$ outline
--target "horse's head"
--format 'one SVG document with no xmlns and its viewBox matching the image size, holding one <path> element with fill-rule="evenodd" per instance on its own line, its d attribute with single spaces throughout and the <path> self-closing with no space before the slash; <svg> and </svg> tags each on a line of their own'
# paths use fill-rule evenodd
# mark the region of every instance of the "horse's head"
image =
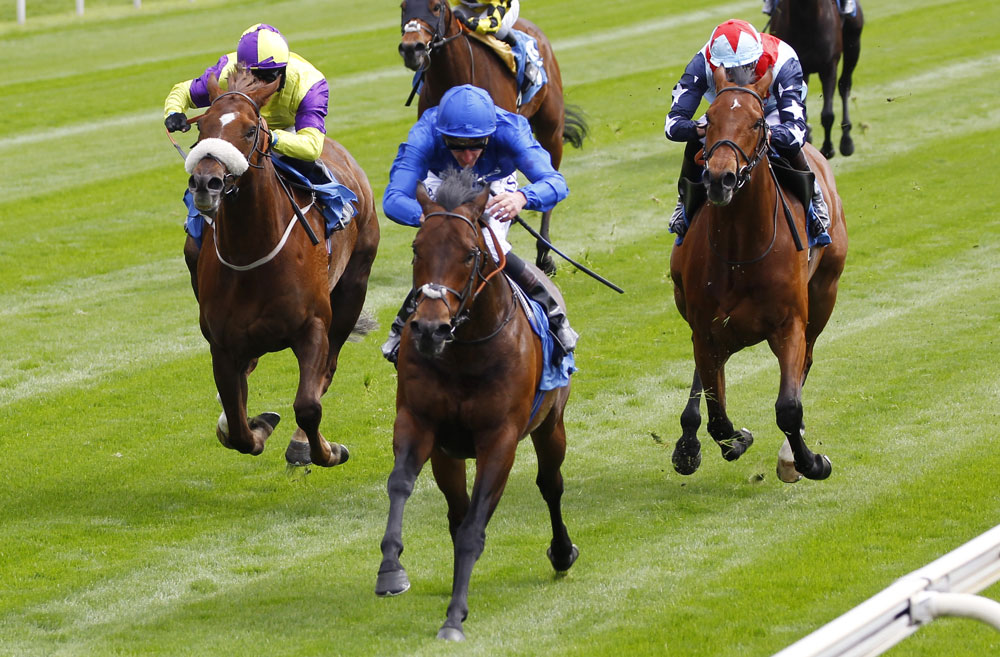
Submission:
<svg viewBox="0 0 1000 657">
<path fill-rule="evenodd" d="M 482 270 L 487 264 L 492 265 L 492 258 L 483 240 L 479 222 L 490 194 L 489 185 L 480 189 L 471 170 L 446 173 L 437 194 L 437 202 L 431 200 L 422 185 L 418 186 L 417 198 L 423 209 L 425 220 L 413 241 L 413 285 L 417 292 L 416 309 L 408 323 L 418 352 L 428 357 L 437 356 L 454 337 L 454 330 L 467 319 L 474 298 L 481 286 L 476 283 L 484 280 Z"/>
<path fill-rule="evenodd" d="M 728 81 L 724 68 L 718 67 L 715 72 L 717 95 L 707 111 L 707 120 L 704 156 L 706 169 L 704 179 L 710 201 L 718 205 L 728 204 L 732 199 L 734 192 L 747 182 L 753 169 L 766 154 L 769 130 L 764 114 L 764 99 L 772 78 L 771 68 L 755 83 L 744 86 Z"/>
<path fill-rule="evenodd" d="M 229 77 L 229 91 L 222 91 L 214 77 L 208 81 L 210 107 L 198 120 L 199 140 L 186 158 L 185 167 L 190 176 L 188 185 L 196 207 L 204 214 L 213 215 L 217 211 L 223 194 L 237 190 L 237 180 L 250 167 L 261 168 L 260 162 L 269 147 L 267 130 L 260 116 L 260 109 L 278 88 L 281 79 L 268 83 L 261 82 L 240 65 Z"/>
<path fill-rule="evenodd" d="M 444 38 L 452 18 L 452 14 L 447 0 L 403 0 L 401 5 L 402 15 L 402 37 L 399 46 L 399 51 L 407 68 L 416 71 L 427 68 L 431 52 Z"/>
</svg>

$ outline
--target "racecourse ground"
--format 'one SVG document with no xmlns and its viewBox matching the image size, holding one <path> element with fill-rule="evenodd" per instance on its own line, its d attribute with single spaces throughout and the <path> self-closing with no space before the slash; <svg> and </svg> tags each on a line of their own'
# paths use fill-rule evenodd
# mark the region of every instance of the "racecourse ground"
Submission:
<svg viewBox="0 0 1000 657">
<path fill-rule="evenodd" d="M 324 434 L 351 447 L 352 460 L 343 467 L 287 478 L 282 453 L 293 423 L 294 361 L 288 353 L 265 358 L 251 380 L 250 409 L 279 411 L 285 418 L 264 454 L 255 458 L 226 451 L 214 438 L 216 406 L 210 363 L 182 259 L 181 196 L 187 175 L 162 131 L 162 100 L 173 83 L 200 73 L 256 21 L 275 23 L 331 80 L 330 133 L 354 152 L 381 197 L 392 158 L 416 112 L 403 106 L 410 79 L 398 56 L 398 2 L 203 2 L 88 2 L 84 20 L 72 16 L 72 4 L 30 0 L 27 27 L 14 26 L 13 3 L 0 12 L 4 119 L 0 144 L 0 655 L 588 655 L 768 656 L 912 571 L 1000 522 L 998 430 L 1000 277 L 998 62 L 1000 7 L 976 0 L 865 0 L 867 19 L 852 105 L 857 154 L 832 161 L 847 213 L 851 245 L 837 309 L 819 343 L 804 397 L 808 442 L 834 462 L 830 480 L 783 485 L 773 475 L 780 434 L 772 418 L 778 369 L 766 346 L 737 354 L 728 370 L 730 416 L 758 439 L 743 459 L 727 464 L 704 433 L 704 464 L 691 478 L 675 475 L 669 461 L 692 371 L 689 332 L 673 306 L 667 263 L 672 241 L 665 229 L 682 149 L 661 136 L 672 84 L 715 24 L 733 15 L 763 24 L 758 2 L 534 0 L 522 10 L 551 36 L 571 101 L 586 110 L 594 133 L 582 151 L 568 150 L 563 167 L 572 192 L 556 212 L 552 235 L 563 249 L 628 290 L 619 297 L 564 264 L 557 277 L 582 338 L 567 420 L 564 517 L 582 556 L 567 577 L 555 580 L 547 560 L 548 518 L 534 483 L 534 455 L 526 445 L 488 532 L 486 549 L 473 574 L 466 645 L 450 647 L 435 640 L 451 587 L 451 554 L 443 500 L 426 470 L 406 510 L 404 559 L 414 587 L 401 598 L 380 600 L 372 594 L 387 506 L 395 378 L 377 350 L 382 334 L 345 347 L 338 376 L 325 399 Z M 370 284 L 368 307 L 386 327 L 408 285 L 410 230 L 382 220 L 382 244 Z M 971 621 L 942 619 L 887 654 L 901 656 L 984 656 L 1000 649 L 997 633 Z M 517 251 L 531 254 L 531 240 L 515 233 Z M 821 100 L 815 90 L 808 106 L 815 125 Z"/>
</svg>

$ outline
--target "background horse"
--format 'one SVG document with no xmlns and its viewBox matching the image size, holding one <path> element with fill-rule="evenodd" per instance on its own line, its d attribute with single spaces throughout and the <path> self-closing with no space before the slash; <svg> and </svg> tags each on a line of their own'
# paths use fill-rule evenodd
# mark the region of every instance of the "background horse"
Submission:
<svg viewBox="0 0 1000 657">
<path fill-rule="evenodd" d="M 579 149 L 589 131 L 581 110 L 564 104 L 561 73 L 550 43 L 542 31 L 530 21 L 519 19 L 514 27 L 536 38 L 539 53 L 545 64 L 548 81 L 527 104 L 517 107 L 519 89 L 513 73 L 487 45 L 469 35 L 445 0 L 402 0 L 402 20 L 403 32 L 399 50 L 407 67 L 415 71 L 424 71 L 423 84 L 418 103 L 418 117 L 429 107 L 436 106 L 445 92 L 454 86 L 469 84 L 483 88 L 490 94 L 495 104 L 506 110 L 524 115 L 529 121 L 540 144 L 551 155 L 553 167 L 559 170 L 565 141 Z M 536 264 L 551 275 L 556 269 L 546 246 L 538 241 Z M 543 213 L 539 232 L 545 240 L 549 238 L 551 210 Z"/>
<path fill-rule="evenodd" d="M 843 52 L 843 66 L 838 86 L 842 104 L 842 134 L 839 147 L 841 155 L 850 156 L 854 151 L 849 114 L 849 100 L 852 83 L 852 75 L 858 61 L 860 52 L 860 38 L 864 22 L 863 12 L 859 1 L 855 16 L 841 16 L 834 0 L 780 0 L 775 4 L 770 21 L 770 32 L 792 46 L 799 56 L 806 83 L 813 72 L 819 75 L 822 84 L 823 104 L 821 119 L 824 131 L 824 139 L 821 152 L 826 158 L 832 158 L 835 153 L 830 137 L 834 119 L 833 103 L 838 64 Z"/>
<path fill-rule="evenodd" d="M 832 243 L 809 257 L 808 250 L 797 251 L 792 232 L 783 220 L 786 202 L 798 235 L 806 236 L 806 208 L 791 194 L 780 195 L 767 155 L 767 130 L 762 100 L 771 81 L 771 71 L 749 88 L 729 84 L 721 66 L 715 76 L 718 95 L 707 111 L 708 121 L 705 143 L 705 180 L 709 201 L 695 215 L 683 243 L 673 249 L 670 263 L 677 309 L 691 327 L 695 361 L 695 373 L 689 400 L 681 416 L 682 435 L 675 446 L 673 465 L 680 474 L 692 474 L 701 463 L 700 446 L 696 433 L 701 421 L 700 400 L 704 392 L 709 415 L 708 430 L 727 460 L 736 460 L 751 444 L 754 436 L 747 430 L 736 431 L 726 413 L 724 367 L 729 357 L 742 348 L 766 340 L 780 365 L 780 389 L 775 407 L 777 424 L 787 439 L 779 455 L 778 476 L 784 481 L 796 481 L 799 473 L 811 479 L 826 479 L 832 469 L 828 458 L 810 451 L 804 441 L 801 390 L 811 365 L 814 344 L 832 313 L 847 249 L 845 218 L 829 165 L 809 143 L 804 151 L 821 185 L 830 210 Z"/>
<path fill-rule="evenodd" d="M 518 442 L 530 432 L 538 460 L 537 484 L 548 506 L 553 533 L 547 556 L 557 572 L 567 571 L 579 554 L 562 521 L 560 502 L 564 487 L 560 469 L 565 455 L 564 408 L 569 395 L 569 384 L 536 397 L 543 366 L 543 349 L 512 290 L 512 284 L 499 270 L 486 246 L 479 221 L 490 193 L 488 186 L 479 193 L 471 173 L 448 174 L 437 192 L 438 205 L 430 200 L 420 185 L 417 193 L 426 218 L 413 243 L 413 282 L 419 292 L 417 308 L 404 329 L 398 363 L 397 414 L 394 427 L 394 466 L 388 480 L 389 516 L 381 548 L 383 557 L 374 591 L 380 596 L 401 594 L 409 588 L 409 580 L 401 562 L 403 509 L 423 464 L 430 458 L 435 479 L 447 501 L 449 526 L 454 546 L 454 574 L 451 600 L 438 638 L 464 640 L 462 624 L 468 613 L 468 588 L 473 567 L 485 547 L 485 529 L 499 501 L 512 466 Z M 476 476 L 469 499 L 464 459 L 476 458 Z"/>
<path fill-rule="evenodd" d="M 329 255 L 323 241 L 314 246 L 300 225 L 272 165 L 268 130 L 258 111 L 277 89 L 278 81 L 265 85 L 240 67 L 229 79 L 229 92 L 222 92 L 213 78 L 209 86 L 211 105 L 198 121 L 199 141 L 187 158 L 190 190 L 198 209 L 215 220 L 205 229 L 203 245 L 191 278 L 199 300 L 201 331 L 210 344 L 215 381 L 224 411 L 216 431 L 221 444 L 244 453 L 260 454 L 279 417 L 271 412 L 247 420 L 247 375 L 261 354 L 291 348 L 299 362 L 300 378 L 293 406 L 298 427 L 285 455 L 289 462 L 311 462 L 330 467 L 348 459 L 345 446 L 328 443 L 319 432 L 322 409 L 320 398 L 330 385 L 342 345 L 359 323 L 370 271 L 377 250 L 379 232 L 372 191 L 364 172 L 343 147 L 327 138 L 322 157 L 337 179 L 357 194 L 357 214 L 345 228 L 332 234 Z M 312 203 L 304 215 L 315 234 L 322 236 L 325 221 Z M 310 199 L 300 196 L 297 203 L 304 206 Z"/>
</svg>

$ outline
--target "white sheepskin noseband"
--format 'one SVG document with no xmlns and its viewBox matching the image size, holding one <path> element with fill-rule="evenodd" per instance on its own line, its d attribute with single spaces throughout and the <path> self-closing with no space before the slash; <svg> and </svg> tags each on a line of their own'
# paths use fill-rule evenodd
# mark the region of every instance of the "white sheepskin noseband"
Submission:
<svg viewBox="0 0 1000 657">
<path fill-rule="evenodd" d="M 234 145 L 227 141 L 219 138 L 207 138 L 200 141 L 190 152 L 185 161 L 185 169 L 190 175 L 201 160 L 206 156 L 210 156 L 221 162 L 231 174 L 238 176 L 243 174 L 249 166 L 248 160 Z"/>
</svg>

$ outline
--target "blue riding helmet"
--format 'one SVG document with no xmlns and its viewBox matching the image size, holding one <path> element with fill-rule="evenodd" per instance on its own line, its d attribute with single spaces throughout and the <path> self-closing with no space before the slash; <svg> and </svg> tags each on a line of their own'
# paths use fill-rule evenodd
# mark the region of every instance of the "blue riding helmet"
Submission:
<svg viewBox="0 0 1000 657">
<path fill-rule="evenodd" d="M 442 135 L 461 138 L 472 138 L 489 136 L 495 132 L 497 123 L 495 106 L 489 94 L 481 88 L 466 84 L 452 88 L 445 93 L 440 101 L 436 125 L 436 130 Z"/>
</svg>

